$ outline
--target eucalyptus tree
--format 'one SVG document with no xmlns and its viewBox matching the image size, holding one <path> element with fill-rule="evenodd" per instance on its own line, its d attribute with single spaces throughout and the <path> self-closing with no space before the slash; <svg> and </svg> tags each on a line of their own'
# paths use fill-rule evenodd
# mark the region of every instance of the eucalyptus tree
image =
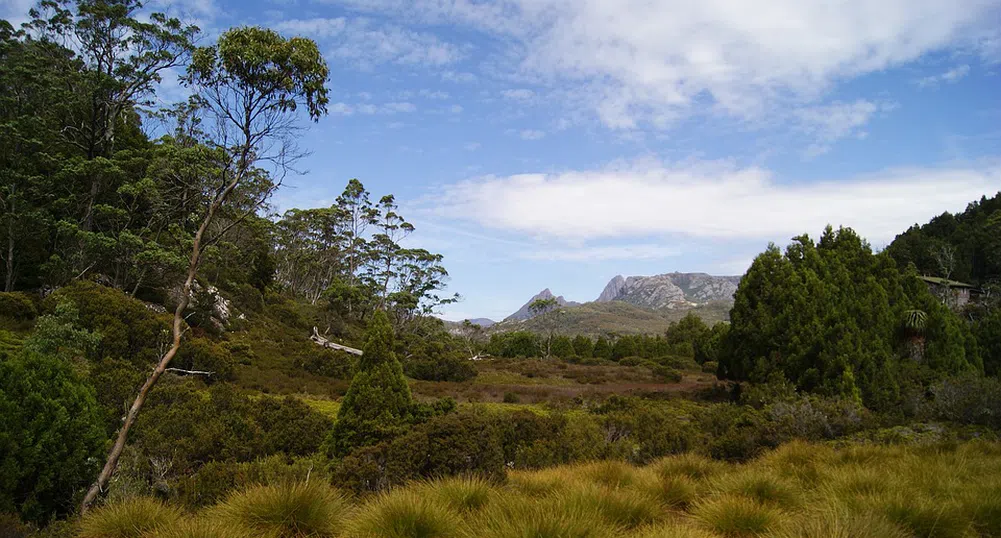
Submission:
<svg viewBox="0 0 1001 538">
<path fill-rule="evenodd" d="M 260 178 L 261 167 L 267 167 L 280 178 L 301 154 L 296 150 L 293 139 L 301 113 L 315 122 L 326 113 L 328 68 L 314 41 L 303 38 L 284 38 L 273 31 L 252 26 L 226 31 L 215 45 L 195 50 L 184 81 L 194 92 L 199 112 L 214 129 L 203 142 L 224 158 L 218 167 L 212 167 L 207 183 L 210 201 L 202 212 L 199 226 L 192 239 L 187 271 L 174 312 L 172 327 L 172 343 L 140 390 L 126 416 L 101 472 L 83 500 L 80 512 L 86 512 L 114 473 L 131 428 L 149 393 L 179 350 L 183 333 L 183 320 L 204 251 L 242 218 L 237 218 L 211 235 L 209 231 L 214 219 L 237 189 Z M 270 189 L 262 194 L 261 204 L 270 193 Z M 247 217 L 253 214 L 254 208 L 242 215 Z"/>
</svg>

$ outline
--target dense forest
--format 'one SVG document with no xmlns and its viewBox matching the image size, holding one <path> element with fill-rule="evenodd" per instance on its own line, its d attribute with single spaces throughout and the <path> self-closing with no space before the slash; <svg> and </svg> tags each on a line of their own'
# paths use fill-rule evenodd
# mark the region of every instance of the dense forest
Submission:
<svg viewBox="0 0 1001 538">
<path fill-rule="evenodd" d="M 783 250 L 772 244 L 757 257 L 739 284 L 728 321 L 708 324 L 695 308 L 659 334 L 571 333 L 555 301 L 534 304 L 538 317 L 518 330 L 488 330 L 471 323 L 447 324 L 435 316 L 439 307 L 455 302 L 442 255 L 409 245 L 414 226 L 403 217 L 392 194 L 373 195 L 355 178 L 330 207 L 277 212 L 268 202 L 309 149 L 297 146 L 298 134 L 327 113 L 330 71 L 314 41 L 255 27 L 233 28 L 208 44 L 197 27 L 145 10 L 137 0 L 41 1 L 22 29 L 0 20 L 0 502 L 0 535 L 109 537 L 546 536 L 840 536 L 1001 536 L 996 466 L 1001 420 L 1001 193 L 908 229 L 879 253 L 849 227 L 827 227 L 816 240 L 802 234 Z M 973 286 L 969 304 L 953 305 L 920 276 Z M 178 74 L 185 101 L 165 104 L 161 85 Z M 957 477 L 936 486 L 912 474 L 923 466 Z M 892 477 L 887 461 L 912 476 Z"/>
</svg>

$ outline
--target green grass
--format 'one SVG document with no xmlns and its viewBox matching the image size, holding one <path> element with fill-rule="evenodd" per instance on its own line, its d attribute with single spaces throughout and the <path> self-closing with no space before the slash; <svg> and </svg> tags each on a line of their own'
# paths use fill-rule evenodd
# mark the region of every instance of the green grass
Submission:
<svg viewBox="0 0 1001 538">
<path fill-rule="evenodd" d="M 341 405 L 339 401 L 318 398 L 305 395 L 299 395 L 298 397 L 305 403 L 315 410 L 330 418 L 336 419 Z"/>
<path fill-rule="evenodd" d="M 84 518 L 79 537 L 236 538 L 342 538 L 607 538 L 742 538 L 764 536 L 779 538 L 964 538 L 1001 536 L 1001 443 L 973 442 L 932 447 L 856 446 L 837 448 L 796 442 L 742 465 L 726 464 L 689 454 L 661 459 L 642 468 L 615 461 L 578 463 L 532 471 L 510 471 L 506 483 L 459 477 L 413 483 L 376 496 L 349 499 L 323 484 L 260 486 L 234 495 L 218 505 L 190 515 L 145 498 L 109 505 Z"/>
</svg>

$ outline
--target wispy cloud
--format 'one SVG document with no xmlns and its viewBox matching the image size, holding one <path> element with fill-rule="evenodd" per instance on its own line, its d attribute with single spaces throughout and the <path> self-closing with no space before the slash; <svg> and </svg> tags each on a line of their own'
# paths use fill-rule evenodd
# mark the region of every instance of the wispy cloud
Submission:
<svg viewBox="0 0 1001 538">
<path fill-rule="evenodd" d="M 332 114 L 344 116 L 350 116 L 355 114 L 368 115 L 374 115 L 378 114 L 389 115 L 400 113 L 411 113 L 416 111 L 417 107 L 413 103 L 407 102 L 390 102 L 381 104 L 363 103 L 350 104 L 342 102 L 338 102 L 328 106 L 328 110 Z"/>
<path fill-rule="evenodd" d="M 970 72 L 970 65 L 964 64 L 950 69 L 940 74 L 926 77 L 919 79 L 916 83 L 921 87 L 933 87 L 943 83 L 954 83 L 968 75 Z"/>
<path fill-rule="evenodd" d="M 365 18 L 333 18 L 291 19 L 277 22 L 274 27 L 282 31 L 313 37 L 321 41 L 331 56 L 339 60 L 351 62 L 365 70 L 384 63 L 429 67 L 441 67 L 458 62 L 467 55 L 467 47 L 441 40 L 435 34 L 412 31 L 393 24 L 380 24 Z"/>
<path fill-rule="evenodd" d="M 540 130 L 530 129 L 527 129 L 520 131 L 519 136 L 524 140 L 531 140 L 529 141 L 539 140 L 545 137 L 546 133 Z"/>
<path fill-rule="evenodd" d="M 810 136 L 814 140 L 805 151 L 806 157 L 814 157 L 829 151 L 835 142 L 847 137 L 865 138 L 868 134 L 863 129 L 873 116 L 880 112 L 887 112 L 897 107 L 893 103 L 878 103 L 862 99 L 847 103 L 840 102 L 800 108 L 793 112 L 797 130 Z"/>
<path fill-rule="evenodd" d="M 544 248 L 520 253 L 519 257 L 529 260 L 542 261 L 596 261 L 619 260 L 652 260 L 669 258 L 681 255 L 681 250 L 675 247 L 653 244 L 633 244 L 629 245 L 597 246 L 574 248 Z"/>
<path fill-rule="evenodd" d="M 573 241 L 675 234 L 706 238 L 718 238 L 784 240 L 802 232 L 819 232 L 826 224 L 851 226 L 874 241 L 886 241 L 913 223 L 925 221 L 947 209 L 961 210 L 969 200 L 996 192 L 1001 182 L 1001 166 L 994 165 L 977 168 L 926 168 L 891 170 L 872 175 L 805 184 L 778 183 L 766 168 L 737 168 L 727 163 L 705 162 L 674 165 L 651 161 L 641 161 L 597 170 L 571 171 L 555 174 L 526 174 L 470 180 L 447 186 L 429 211 L 443 217 L 475 222 L 485 227 L 515 233 Z"/>
</svg>

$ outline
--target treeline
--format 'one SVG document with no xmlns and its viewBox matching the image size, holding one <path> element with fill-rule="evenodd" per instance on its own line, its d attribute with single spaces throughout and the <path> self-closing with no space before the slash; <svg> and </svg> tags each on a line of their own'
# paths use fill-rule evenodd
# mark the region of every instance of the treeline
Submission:
<svg viewBox="0 0 1001 538">
<path fill-rule="evenodd" d="M 913 263 L 919 274 L 946 278 L 979 286 L 1001 286 L 1001 191 L 992 198 L 984 197 L 969 204 L 965 211 L 956 215 L 946 212 L 932 219 L 926 224 L 913 226 L 896 237 L 886 250 L 902 269 Z"/>
<path fill-rule="evenodd" d="M 193 241 L 204 216 L 238 166 L 247 166 L 247 172 L 216 210 L 205 234 L 198 278 L 205 287 L 213 286 L 235 295 L 272 290 L 315 303 L 322 300 L 342 316 L 362 321 L 376 308 L 388 308 L 401 325 L 457 298 L 442 293 L 447 277 L 440 255 L 399 244 L 415 228 L 400 215 L 392 194 L 373 201 L 359 180 L 352 180 L 330 208 L 287 211 L 283 216 L 270 215 L 266 203 L 290 165 L 304 154 L 290 141 L 289 120 L 278 115 L 286 108 L 294 110 L 291 93 L 258 110 L 246 109 L 260 124 L 246 126 L 256 147 L 232 144 L 244 125 L 220 133 L 205 111 L 233 105 L 238 99 L 226 88 L 204 91 L 209 82 L 200 77 L 198 29 L 158 14 L 146 16 L 139 1 L 84 0 L 40 5 L 20 30 L 0 20 L 0 210 L 0 292 L 56 289 L 78 279 L 94 280 L 143 300 L 172 306 L 188 266 Z M 192 99 L 168 108 L 157 107 L 159 82 L 188 66 L 179 82 L 193 91 Z M 275 81 L 258 80 L 259 87 L 242 88 L 260 101 Z M 316 88 L 302 87 L 304 94 L 317 96 L 316 111 L 322 114 L 326 96 Z M 325 83 L 325 66 L 318 79 L 303 84 Z M 262 31 L 263 39 L 281 39 L 276 34 Z"/>
</svg>

